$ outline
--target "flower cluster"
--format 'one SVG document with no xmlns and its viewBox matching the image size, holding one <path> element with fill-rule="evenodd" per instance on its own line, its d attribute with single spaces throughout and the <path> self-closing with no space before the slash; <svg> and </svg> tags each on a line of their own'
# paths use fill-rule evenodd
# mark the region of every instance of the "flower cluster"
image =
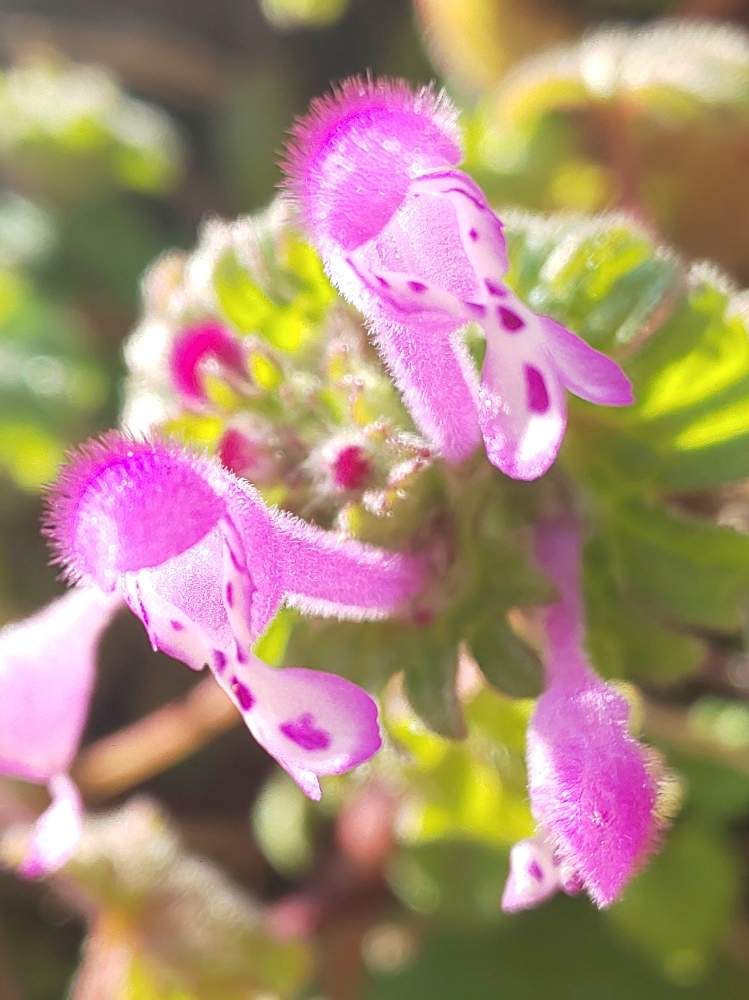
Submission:
<svg viewBox="0 0 749 1000">
<path fill-rule="evenodd" d="M 286 161 L 287 190 L 331 280 L 361 315 L 417 429 L 411 428 L 388 379 L 371 359 L 355 318 L 335 297 L 314 256 L 278 222 L 279 208 L 261 224 L 212 225 L 201 255 L 163 258 L 146 281 L 147 318 L 128 348 L 132 379 L 125 423 L 140 434 L 113 432 L 75 452 L 50 496 L 46 531 L 74 590 L 45 612 L 1 633 L 0 772 L 49 785 L 55 802 L 38 822 L 24 869 L 30 875 L 52 870 L 70 856 L 80 824 L 80 801 L 66 774 L 79 740 L 91 686 L 96 642 L 114 608 L 123 601 L 143 624 L 152 644 L 196 670 L 209 668 L 255 737 L 312 799 L 321 797 L 319 777 L 346 772 L 372 757 L 382 745 L 376 704 L 365 690 L 335 674 L 295 667 L 273 669 L 258 658 L 252 647 L 284 603 L 308 614 L 364 619 L 398 616 L 418 633 L 455 600 L 454 578 L 471 578 L 469 568 L 450 573 L 462 550 L 452 536 L 437 544 L 446 489 L 429 485 L 427 470 L 467 463 L 483 443 L 488 460 L 510 478 L 533 480 L 550 470 L 566 427 L 566 389 L 593 403 L 618 406 L 631 402 L 630 384 L 617 364 L 549 317 L 536 315 L 506 284 L 507 256 L 502 225 L 475 182 L 457 168 L 461 157 L 455 113 L 443 97 L 398 83 L 353 80 L 322 100 L 295 126 Z M 576 529 L 557 523 L 537 528 L 537 561 L 560 593 L 545 615 L 547 689 L 539 699 L 528 733 L 529 791 L 539 836 L 516 846 L 503 904 L 508 911 L 534 905 L 560 887 L 569 892 L 585 888 L 599 906 L 612 903 L 652 849 L 663 821 L 662 778 L 656 758 L 630 735 L 628 702 L 595 675 L 584 656 Z M 170 438 L 192 420 L 200 423 L 217 458 L 185 448 Z M 392 550 L 355 540 L 366 512 L 376 519 Z M 417 497 L 400 536 L 381 528 Z M 480 373 L 465 338 L 469 328 L 483 353 Z M 315 324 L 324 340 L 309 337 Z"/>
</svg>

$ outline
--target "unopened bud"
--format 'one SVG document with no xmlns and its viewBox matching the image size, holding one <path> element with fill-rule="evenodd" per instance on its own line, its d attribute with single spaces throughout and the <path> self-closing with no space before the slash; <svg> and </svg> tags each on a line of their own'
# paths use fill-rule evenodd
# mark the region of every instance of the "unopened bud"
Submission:
<svg viewBox="0 0 749 1000">
<path fill-rule="evenodd" d="M 278 477 L 278 462 L 271 446 L 267 435 L 263 435 L 259 429 L 253 429 L 231 426 L 225 431 L 218 445 L 218 455 L 222 463 L 235 474 L 242 476 L 260 486 L 272 484 Z"/>
<path fill-rule="evenodd" d="M 333 458 L 331 466 L 331 474 L 333 483 L 337 489 L 344 491 L 358 491 L 365 487 L 371 475 L 371 464 L 366 452 L 360 445 L 352 444 L 341 448 Z"/>
</svg>

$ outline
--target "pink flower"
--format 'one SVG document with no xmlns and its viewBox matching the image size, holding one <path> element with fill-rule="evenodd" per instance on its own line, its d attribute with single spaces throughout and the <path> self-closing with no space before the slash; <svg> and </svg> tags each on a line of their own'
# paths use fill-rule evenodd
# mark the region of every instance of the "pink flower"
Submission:
<svg viewBox="0 0 749 1000">
<path fill-rule="evenodd" d="M 388 552 L 340 538 L 265 505 L 255 490 L 216 462 L 166 441 L 142 442 L 113 433 L 83 447 L 68 465 L 51 497 L 47 529 L 58 557 L 71 577 L 121 595 L 145 627 L 153 645 L 197 670 L 208 664 L 258 740 L 314 799 L 321 796 L 317 776 L 342 773 L 372 756 L 381 745 L 376 706 L 366 692 L 338 676 L 301 669 L 273 670 L 256 659 L 249 649 L 284 601 L 308 611 L 357 618 L 378 617 L 395 612 L 421 589 L 424 569 L 415 557 Z"/>
<path fill-rule="evenodd" d="M 630 709 L 625 698 L 593 673 L 583 649 L 583 614 L 579 580 L 579 541 L 574 527 L 559 523 L 540 527 L 537 538 L 537 560 L 559 589 L 560 600 L 548 608 L 545 615 L 547 689 L 539 699 L 528 729 L 527 757 L 531 805 L 539 830 L 539 837 L 516 846 L 511 857 L 511 871 L 503 899 L 503 908 L 512 911 L 534 906 L 560 887 L 570 893 L 585 889 L 599 907 L 613 903 L 656 846 L 665 818 L 659 796 L 664 786 L 662 769 L 656 755 L 632 736 L 629 730 Z"/>
<path fill-rule="evenodd" d="M 405 397 L 416 423 L 451 463 L 468 459 L 483 437 L 489 460 L 512 478 L 533 479 L 543 474 L 555 460 L 566 426 L 565 388 L 594 403 L 619 406 L 632 402 L 631 387 L 618 365 L 550 318 L 536 315 L 502 283 L 508 263 L 502 225 L 474 180 L 456 168 L 462 157 L 456 112 L 445 97 L 425 88 L 414 92 L 406 83 L 354 79 L 313 103 L 308 114 L 295 124 L 286 160 L 287 187 L 335 285 L 365 315 L 377 347 Z M 484 328 L 487 349 L 480 380 L 459 334 L 472 321 Z"/>
<path fill-rule="evenodd" d="M 0 774 L 47 786 L 53 802 L 36 823 L 20 870 L 26 877 L 36 877 L 56 870 L 70 858 L 80 837 L 82 809 L 79 793 L 66 773 L 78 749 L 93 685 L 98 640 L 118 605 L 120 600 L 91 587 L 77 588 L 23 622 L 6 626 L 0 632 Z"/>
</svg>

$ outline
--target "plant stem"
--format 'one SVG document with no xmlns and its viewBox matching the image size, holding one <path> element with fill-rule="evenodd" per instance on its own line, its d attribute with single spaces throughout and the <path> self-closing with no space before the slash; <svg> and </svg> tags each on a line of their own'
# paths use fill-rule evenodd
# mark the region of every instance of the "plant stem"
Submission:
<svg viewBox="0 0 749 1000">
<path fill-rule="evenodd" d="M 87 799 L 102 800 L 121 794 L 192 755 L 219 735 L 240 722 L 240 715 L 211 677 L 199 683 L 187 696 L 166 705 L 144 718 L 96 742 L 81 753 L 73 769 L 73 776 Z"/>
</svg>

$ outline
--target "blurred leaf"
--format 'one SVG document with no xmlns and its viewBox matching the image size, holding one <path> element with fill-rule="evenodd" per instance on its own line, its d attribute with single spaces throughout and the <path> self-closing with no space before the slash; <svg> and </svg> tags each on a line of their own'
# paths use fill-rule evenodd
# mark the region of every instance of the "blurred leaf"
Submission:
<svg viewBox="0 0 749 1000">
<path fill-rule="evenodd" d="M 292 780 L 279 772 L 273 774 L 264 786 L 253 807 L 252 814 L 252 824 L 254 835 L 263 854 L 278 871 L 288 876 L 294 875 L 307 868 L 313 856 L 313 845 L 308 822 L 308 810 L 307 801 Z"/>
<path fill-rule="evenodd" d="M 261 8 L 268 21 L 276 27 L 284 29 L 305 28 L 317 28 L 326 27 L 333 24 L 342 17 L 348 6 L 349 0 L 261 0 Z"/>
<path fill-rule="evenodd" d="M 59 219 L 61 250 L 66 256 L 66 269 L 72 273 L 78 286 L 75 290 L 85 298 L 114 300 L 119 305 L 132 306 L 138 298 L 140 277 L 148 265 L 163 249 L 162 237 L 146 211 L 123 198 L 110 197 L 79 200 L 62 212 Z"/>
<path fill-rule="evenodd" d="M 480 109 L 469 148 L 470 161 L 496 200 L 537 210 L 582 209 L 593 212 L 614 204 L 637 205 L 662 233 L 692 256 L 712 258 L 749 281 L 749 255 L 741 235 L 749 222 L 743 163 L 749 135 L 749 38 L 738 29 L 727 25 L 671 21 L 639 28 L 603 28 L 568 46 L 548 51 L 526 61 L 502 81 Z M 674 59 L 663 59 L 663 51 L 675 53 Z"/>
<path fill-rule="evenodd" d="M 368 1000 L 453 1000 L 464 995 L 472 1000 L 497 1000 L 498 996 L 521 1000 L 538 1000 L 543 997 L 558 996 L 562 1000 L 633 1000 L 715 1000 L 738 1000 L 745 994 L 745 971 L 727 963 L 716 966 L 702 984 L 691 986 L 668 983 L 654 966 L 612 931 L 611 926 L 584 901 L 559 898 L 539 910 L 503 920 L 502 925 L 485 928 L 428 927 L 419 954 L 395 972 L 377 971 L 365 995 Z M 665 918 L 665 922 L 675 923 L 673 910 Z"/>
<path fill-rule="evenodd" d="M 26 267 L 36 265 L 50 254 L 56 245 L 58 238 L 52 218 L 42 207 L 10 191 L 5 191 L 0 197 L 0 256 L 4 267 Z"/>
<path fill-rule="evenodd" d="M 738 900 L 738 865 L 724 838 L 693 823 L 682 823 L 672 831 L 663 849 L 629 888 L 623 898 L 609 913 L 610 920 L 676 983 L 690 983 L 700 979 L 713 959 L 727 931 Z"/>
<path fill-rule="evenodd" d="M 399 850 L 388 872 L 388 880 L 394 892 L 407 907 L 440 923 L 462 927 L 474 925 L 496 924 L 503 919 L 498 904 L 508 872 L 507 851 L 503 849 L 479 843 L 444 840 L 438 842 L 407 845 Z"/>
<path fill-rule="evenodd" d="M 12 271 L 0 271 L 0 463 L 23 489 L 34 490 L 54 477 L 65 449 L 90 433 L 100 422 L 111 391 L 107 376 L 91 351 L 88 332 L 77 315 L 43 294 L 38 286 Z"/>
<path fill-rule="evenodd" d="M 62 55 L 47 50 L 42 54 L 29 54 L 0 76 L 0 155 L 7 173 L 18 176 L 25 187 L 36 188 L 46 200 L 73 201 L 119 187 L 157 196 L 173 188 L 181 171 L 182 146 L 175 126 L 163 111 L 126 95 L 105 68 L 66 62 Z"/>
<path fill-rule="evenodd" d="M 122 937 L 132 949 L 135 963 L 130 972 L 150 1000 L 149 988 L 161 999 L 252 1000 L 264 992 L 283 997 L 293 997 L 310 972 L 310 957 L 304 944 L 276 940 L 264 926 L 259 909 L 212 864 L 185 853 L 163 815 L 150 803 L 135 800 L 115 812 L 88 821 L 80 849 L 65 872 L 95 911 L 103 913 L 121 928 Z"/>
<path fill-rule="evenodd" d="M 415 712 L 433 731 L 449 738 L 460 739 L 466 734 L 456 689 L 457 672 L 459 660 L 459 652 L 454 646 L 424 630 L 422 644 L 411 647 L 409 659 L 404 663 L 404 677 L 405 689 L 410 703 Z"/>
<path fill-rule="evenodd" d="M 575 45 L 545 53 L 527 64 L 505 83 L 501 96 L 502 106 L 510 117 L 528 119 L 555 107 L 568 107 L 572 104 L 613 101 L 624 97 L 653 114 L 686 117 L 704 109 L 731 108 L 749 110 L 749 43 L 741 31 L 728 25 L 691 23 L 687 20 L 666 22 L 641 28 L 605 28 L 589 35 Z M 677 48 L 679 58 L 663 60 L 664 46 Z"/>
<path fill-rule="evenodd" d="M 693 810 L 703 821 L 718 824 L 740 820 L 749 812 L 749 785 L 745 774 L 714 761 L 694 755 L 690 757 L 669 748 L 669 761 L 684 780 L 686 792 L 685 812 L 691 814 Z"/>
<path fill-rule="evenodd" d="M 280 177 L 277 159 L 285 139 L 284 130 L 301 108 L 304 99 L 300 96 L 299 70 L 294 60 L 286 56 L 284 48 L 274 48 L 270 57 L 259 51 L 248 65 L 248 72 L 240 78 L 234 78 L 232 88 L 227 88 L 224 100 L 212 117 L 214 126 L 214 144 L 224 188 L 237 211 L 257 210 L 272 198 Z"/>
<path fill-rule="evenodd" d="M 535 697 L 543 690 L 544 673 L 542 663 L 534 650 L 515 633 L 507 622 L 497 617 L 487 619 L 473 631 L 468 640 L 470 651 L 487 680 L 499 690 L 511 696 L 520 698 Z"/>
<path fill-rule="evenodd" d="M 457 743 L 427 730 L 404 704 L 390 705 L 386 702 L 384 720 L 396 744 L 410 755 L 410 761 L 403 766 L 410 793 L 403 804 L 398 823 L 399 834 L 410 844 L 455 839 L 494 845 L 509 845 L 533 832 L 533 823 L 528 807 L 523 760 L 525 724 L 527 717 L 527 704 L 504 699 L 489 689 L 479 691 L 466 705 L 467 739 Z"/>
<path fill-rule="evenodd" d="M 464 87 L 474 90 L 485 90 L 499 81 L 510 64 L 530 52 L 547 46 L 568 36 L 572 25 L 572 17 L 557 6 L 541 0 L 534 0 L 518 5 L 506 0 L 417 0 L 416 6 L 429 50 L 438 66 L 453 80 Z"/>
</svg>

